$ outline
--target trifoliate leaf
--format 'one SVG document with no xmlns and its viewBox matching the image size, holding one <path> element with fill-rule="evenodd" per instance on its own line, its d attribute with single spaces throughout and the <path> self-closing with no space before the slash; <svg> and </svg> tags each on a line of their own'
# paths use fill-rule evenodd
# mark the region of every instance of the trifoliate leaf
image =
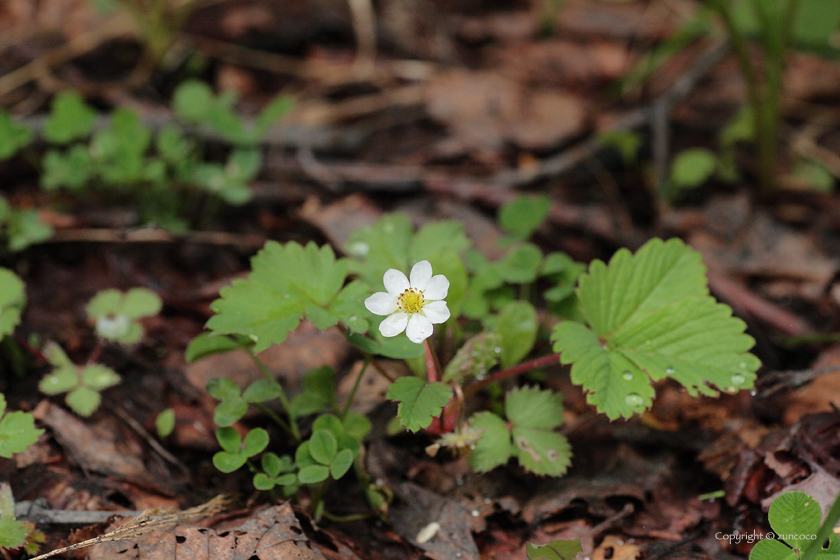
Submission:
<svg viewBox="0 0 840 560">
<path fill-rule="evenodd" d="M 267 431 L 261 428 L 254 428 L 248 432 L 243 440 L 242 449 L 242 453 L 249 457 L 251 457 L 263 451 L 268 446 L 269 440 L 269 436 Z"/>
<path fill-rule="evenodd" d="M 527 239 L 537 230 L 549 213 L 551 206 L 551 199 L 546 195 L 536 195 L 530 196 L 522 195 L 503 205 L 500 209 L 498 217 L 501 227 L 512 236 L 518 239 Z"/>
<path fill-rule="evenodd" d="M 244 390 L 242 394 L 242 399 L 249 403 L 259 403 L 264 402 L 278 398 L 283 394 L 283 390 L 278 381 L 266 379 L 258 379 L 252 383 L 249 387 Z"/>
<path fill-rule="evenodd" d="M 573 560 L 576 555 L 583 551 L 579 539 L 572 540 L 558 540 L 543 545 L 536 546 L 526 542 L 526 553 L 529 560 Z"/>
<path fill-rule="evenodd" d="M 471 467 L 478 472 L 486 472 L 506 463 L 511 455 L 511 437 L 505 421 L 497 415 L 490 412 L 479 412 L 473 416 L 469 426 L 473 429 L 481 431 L 481 435 L 473 451 L 468 458 Z"/>
<path fill-rule="evenodd" d="M 24 125 L 16 123 L 6 111 L 0 110 L 0 161 L 8 159 L 12 157 L 21 149 L 30 144 L 34 136 L 32 130 L 28 127 Z"/>
<path fill-rule="evenodd" d="M 15 411 L 3 414 L 6 408 L 6 401 L 4 396 L 0 393 L 0 457 L 11 458 L 13 454 L 22 452 L 28 447 L 36 442 L 39 436 L 44 433 L 44 429 L 35 429 L 33 415 L 22 411 Z"/>
<path fill-rule="evenodd" d="M 67 91 L 57 95 L 53 100 L 51 106 L 51 113 L 44 126 L 43 132 L 44 136 L 48 141 L 59 144 L 65 144 L 77 139 L 86 137 L 90 132 L 93 126 L 96 112 L 86 104 L 79 93 L 74 91 Z"/>
<path fill-rule="evenodd" d="M 672 377 L 684 385 L 691 395 L 716 393 L 709 383 L 727 392 L 752 387 L 760 361 L 746 351 L 755 343 L 745 332 L 745 323 L 731 316 L 731 309 L 709 297 L 701 256 L 678 240 L 665 242 L 655 239 L 643 246 L 634 257 L 626 250 L 618 251 L 608 266 L 599 260 L 593 262 L 588 273 L 581 276 L 577 293 L 589 328 L 571 321 L 557 324 L 552 335 L 555 352 L 562 352 L 561 362 L 572 365 L 572 381 L 583 386 L 589 392 L 588 401 L 611 418 L 628 417 L 649 407 L 654 393 L 649 381 Z"/>
<path fill-rule="evenodd" d="M 523 301 L 514 301 L 507 304 L 497 316 L 485 319 L 485 325 L 499 334 L 501 338 L 500 345 L 501 350 L 500 357 L 501 366 L 507 368 L 521 361 L 531 350 L 535 342 L 539 325 L 536 310 L 530 303 Z"/>
<path fill-rule="evenodd" d="M 315 430 L 310 438 L 309 451 L 310 455 L 319 463 L 328 466 L 335 456 L 338 450 L 338 445 L 335 436 L 327 430 Z"/>
<path fill-rule="evenodd" d="M 329 467 L 322 465 L 310 465 L 300 469 L 298 476 L 299 481 L 303 484 L 315 484 L 321 482 L 329 478 L 330 472 Z"/>
<path fill-rule="evenodd" d="M 247 279 L 234 281 L 232 285 L 221 290 L 221 297 L 210 306 L 217 314 L 209 320 L 207 326 L 216 333 L 248 335 L 255 343 L 254 352 L 261 352 L 273 343 L 283 342 L 290 331 L 296 328 L 307 309 L 312 312 L 317 308 L 328 309 L 344 283 L 347 271 L 346 260 L 336 260 L 332 250 L 328 245 L 319 249 L 314 243 L 309 243 L 305 248 L 293 242 L 283 245 L 270 240 L 252 260 L 252 270 Z"/>
<path fill-rule="evenodd" d="M 417 377 L 402 377 L 391 385 L 387 394 L 387 399 L 399 401 L 398 414 L 401 424 L 412 432 L 429 426 L 434 418 L 439 416 L 444 406 L 448 403 L 452 396 L 452 390 L 446 385 L 440 382 L 429 383 Z"/>
<path fill-rule="evenodd" d="M 533 282 L 537 277 L 543 257 L 542 251 L 537 246 L 530 243 L 524 243 L 513 247 L 507 254 L 494 264 L 497 271 L 504 281 L 511 283 L 518 284 Z"/>
<path fill-rule="evenodd" d="M 41 379 L 39 383 L 39 390 L 45 394 L 50 395 L 60 394 L 68 391 L 78 386 L 79 382 L 78 372 L 76 366 L 71 365 L 58 368 Z"/>
<path fill-rule="evenodd" d="M 353 452 L 348 449 L 343 449 L 336 454 L 329 466 L 331 475 L 333 479 L 337 480 L 344 476 L 353 464 L 354 456 Z"/>
<path fill-rule="evenodd" d="M 811 545 L 819 548 L 816 558 L 820 560 L 830 560 L 840 555 L 840 538 L 834 534 L 830 534 L 827 548 L 823 547 L 824 543 L 816 542 L 813 538 L 819 530 L 822 517 L 820 504 L 812 497 L 801 491 L 785 493 L 776 497 L 770 507 L 768 516 L 771 528 L 777 534 L 777 539 L 766 539 L 759 541 L 750 553 L 750 560 L 794 560 L 800 558 Z"/>
<path fill-rule="evenodd" d="M 25 294 L 24 285 L 20 278 L 10 270 L 4 268 L 0 268 L 0 339 L 12 333 L 20 321 L 21 312 L 25 302 Z"/>
</svg>

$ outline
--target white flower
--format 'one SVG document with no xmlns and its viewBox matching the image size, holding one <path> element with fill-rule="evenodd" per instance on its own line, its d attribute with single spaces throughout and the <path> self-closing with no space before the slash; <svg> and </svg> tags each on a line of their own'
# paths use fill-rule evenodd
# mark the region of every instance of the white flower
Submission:
<svg viewBox="0 0 840 560">
<path fill-rule="evenodd" d="M 450 283 L 444 275 L 432 276 L 432 268 L 429 262 L 424 260 L 414 265 L 410 274 L 410 282 L 403 272 L 390 268 L 384 275 L 383 282 L 387 292 L 377 292 L 365 300 L 365 305 L 368 310 L 377 315 L 389 315 L 381 323 L 379 329 L 383 336 L 388 337 L 396 336 L 405 330 L 408 337 L 414 343 L 421 343 L 432 334 L 434 324 L 441 324 L 448 320 L 450 315 L 446 302 L 442 301 L 447 295 Z"/>
</svg>

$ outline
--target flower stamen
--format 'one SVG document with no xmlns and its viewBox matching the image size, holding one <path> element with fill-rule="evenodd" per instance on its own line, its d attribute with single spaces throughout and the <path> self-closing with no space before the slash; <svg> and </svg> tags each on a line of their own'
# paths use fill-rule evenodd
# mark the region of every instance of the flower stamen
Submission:
<svg viewBox="0 0 840 560">
<path fill-rule="evenodd" d="M 424 302 L 424 296 L 422 292 L 414 288 L 408 288 L 403 293 L 398 296 L 397 303 L 398 308 L 408 314 L 418 313 L 423 308 Z"/>
</svg>

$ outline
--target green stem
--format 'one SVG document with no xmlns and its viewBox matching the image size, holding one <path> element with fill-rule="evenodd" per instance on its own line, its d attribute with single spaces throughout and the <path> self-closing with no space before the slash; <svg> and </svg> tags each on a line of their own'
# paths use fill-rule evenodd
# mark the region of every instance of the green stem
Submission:
<svg viewBox="0 0 840 560">
<path fill-rule="evenodd" d="M 299 443 L 300 441 L 299 437 L 295 435 L 295 433 L 289 424 L 273 411 L 265 405 L 261 403 L 251 403 L 257 408 L 267 415 L 270 418 Z"/>
<path fill-rule="evenodd" d="M 813 560 L 822 549 L 823 545 L 828 539 L 832 532 L 834 527 L 840 518 L 840 494 L 838 494 L 823 523 L 817 533 L 816 537 L 806 549 L 801 557 L 801 560 Z"/>
<path fill-rule="evenodd" d="M 506 378 L 515 376 L 528 371 L 541 367 L 554 364 L 559 363 L 559 354 L 554 354 L 545 356 L 527 361 L 495 373 L 476 383 L 467 387 L 464 391 L 464 398 L 466 399 L 488 385 Z"/>
<path fill-rule="evenodd" d="M 350 393 L 347 398 L 344 406 L 341 412 L 341 419 L 344 420 L 348 413 L 363 376 L 367 368 L 371 361 L 371 357 L 368 355 L 365 359 L 363 366 L 357 376 Z"/>
<path fill-rule="evenodd" d="M 288 430 L 292 436 L 298 443 L 302 441 L 300 431 L 296 420 L 290 413 L 291 409 L 290 402 L 281 386 L 278 398 L 286 413 L 289 417 Z M 257 367 L 270 382 L 277 382 L 272 374 L 265 365 L 253 352 L 249 350 L 248 354 Z"/>
</svg>

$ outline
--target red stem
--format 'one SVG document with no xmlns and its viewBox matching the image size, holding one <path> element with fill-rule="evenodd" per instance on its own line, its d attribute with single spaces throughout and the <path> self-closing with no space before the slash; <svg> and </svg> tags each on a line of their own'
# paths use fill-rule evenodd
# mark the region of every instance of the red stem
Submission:
<svg viewBox="0 0 840 560">
<path fill-rule="evenodd" d="M 439 381 L 439 367 L 437 358 L 429 344 L 428 339 L 424 340 L 425 360 L 427 375 L 427 379 L 429 383 L 433 383 Z"/>
<path fill-rule="evenodd" d="M 467 398 L 490 384 L 540 367 L 559 363 L 559 354 L 552 354 L 521 363 L 515 366 L 499 371 L 472 385 L 466 388 L 464 392 L 464 397 Z"/>
<path fill-rule="evenodd" d="M 50 362 L 42 352 L 35 348 L 31 345 L 18 333 L 14 333 L 13 335 L 16 341 L 21 347 L 32 355 L 37 359 L 45 363 L 45 364 L 49 364 Z"/>
</svg>

